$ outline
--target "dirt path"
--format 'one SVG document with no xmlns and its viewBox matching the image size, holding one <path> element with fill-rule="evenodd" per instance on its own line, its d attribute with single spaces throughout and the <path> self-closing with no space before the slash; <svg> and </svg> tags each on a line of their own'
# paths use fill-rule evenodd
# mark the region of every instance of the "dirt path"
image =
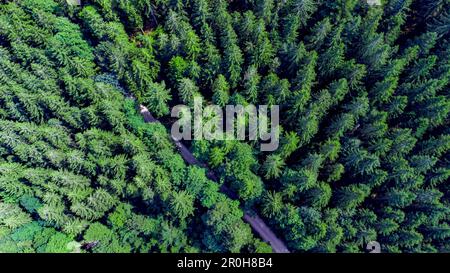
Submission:
<svg viewBox="0 0 450 273">
<path fill-rule="evenodd" d="M 275 253 L 289 253 L 289 251 L 284 243 L 279 239 L 278 239 L 274 233 L 257 214 L 248 212 L 244 212 L 244 216 L 243 218 L 263 240 L 269 243 Z M 176 140 L 171 137 L 184 160 L 191 165 L 196 165 L 204 168 L 208 168 L 196 159 L 186 146 L 185 146 L 180 142 Z M 155 118 L 154 118 L 147 108 L 140 104 L 140 112 L 144 119 L 144 121 L 149 123 L 154 122 L 160 122 Z M 221 190 L 223 192 L 233 199 L 237 198 L 226 186 L 222 185 Z M 217 182 L 218 178 L 211 170 L 207 169 L 207 176 L 212 180 Z"/>
</svg>

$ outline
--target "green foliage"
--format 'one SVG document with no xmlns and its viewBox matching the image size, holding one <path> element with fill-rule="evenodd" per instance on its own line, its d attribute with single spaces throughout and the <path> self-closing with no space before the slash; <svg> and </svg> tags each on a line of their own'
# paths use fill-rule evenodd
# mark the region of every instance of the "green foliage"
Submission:
<svg viewBox="0 0 450 273">
<path fill-rule="evenodd" d="M 377 240 L 385 252 L 444 252 L 449 250 L 449 124 L 450 102 L 449 1 L 382 1 L 382 6 L 376 7 L 357 0 L 328 1 L 296 0 L 226 1 L 216 0 L 164 1 L 91 0 L 76 8 L 54 0 L 2 1 L 0 5 L 0 252 L 270 252 L 269 246 L 256 238 L 242 218 L 244 210 L 257 211 L 293 252 L 362 252 L 367 241 Z M 206 105 L 213 103 L 223 107 L 230 104 L 280 105 L 280 147 L 274 152 L 259 152 L 260 141 L 216 141 L 196 140 L 189 146 L 201 166 L 187 166 L 168 134 L 170 108 L 179 102 L 192 106 L 194 97 L 202 97 Z M 141 103 L 164 123 L 146 123 L 136 110 Z"/>
<path fill-rule="evenodd" d="M 151 108 L 154 115 L 161 116 L 169 113 L 168 103 L 172 97 L 171 90 L 162 82 L 156 81 L 159 68 L 154 49 L 154 34 L 146 33 L 129 38 L 118 18 L 132 22 L 130 29 L 144 27 L 140 9 L 149 7 L 121 1 L 117 7 L 106 1 L 99 2 L 100 12 L 90 4 L 77 11 L 81 23 L 81 28 L 65 17 L 59 4 L 50 0 L 1 4 L 0 17 L 3 26 L 15 26 L 0 29 L 2 44 L 0 48 L 0 114 L 0 252 L 168 252 L 199 252 L 207 249 L 195 233 L 198 224 L 218 200 L 229 201 L 219 190 L 219 185 L 208 179 L 204 172 L 188 169 L 172 143 L 166 129 L 160 124 L 146 124 L 136 109 L 136 101 L 124 97 L 132 93 Z M 185 49 L 189 59 L 196 59 L 200 53 L 199 40 L 192 31 L 187 37 L 190 42 Z M 246 239 L 240 246 L 250 249 L 255 241 L 252 234 L 248 231 Z M 194 73 L 188 65 L 184 77 Z M 242 219 L 236 218 L 233 222 L 244 226 Z M 185 173 L 189 174 L 190 181 L 185 181 Z M 232 251 L 226 245 L 222 251 Z"/>
<path fill-rule="evenodd" d="M 242 215 L 244 214 L 239 210 L 237 201 L 231 201 L 221 200 L 215 204 L 211 211 L 206 214 L 204 219 L 205 223 L 210 229 L 205 232 L 203 241 L 210 251 L 217 252 L 222 252 L 228 249 L 232 252 L 239 252 L 245 244 L 247 244 L 251 238 L 251 231 L 249 226 L 241 222 Z"/>
</svg>

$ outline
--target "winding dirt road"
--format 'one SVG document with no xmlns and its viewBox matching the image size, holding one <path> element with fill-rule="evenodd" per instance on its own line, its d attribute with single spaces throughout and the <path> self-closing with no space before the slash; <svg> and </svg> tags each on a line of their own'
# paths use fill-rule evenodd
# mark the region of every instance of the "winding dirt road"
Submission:
<svg viewBox="0 0 450 273">
<path fill-rule="evenodd" d="M 263 240 L 269 243 L 275 253 L 290 253 L 283 241 L 280 240 L 274 233 L 256 213 L 245 211 L 243 218 Z M 184 160 L 191 165 L 196 165 L 204 168 L 208 168 L 196 159 L 190 151 L 180 142 L 171 137 Z M 147 108 L 141 104 L 139 108 L 140 113 L 143 117 L 145 122 L 151 123 L 154 122 L 160 122 L 155 118 L 154 118 Z M 221 190 L 231 198 L 236 199 L 236 197 L 226 186 L 222 185 Z M 217 182 L 218 180 L 217 176 L 211 170 L 207 169 L 208 170 L 207 175 L 210 179 Z"/>
</svg>

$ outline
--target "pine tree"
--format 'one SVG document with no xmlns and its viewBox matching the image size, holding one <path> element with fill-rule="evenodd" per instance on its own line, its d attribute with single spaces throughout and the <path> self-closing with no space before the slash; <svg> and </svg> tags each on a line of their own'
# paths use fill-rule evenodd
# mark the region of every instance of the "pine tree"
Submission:
<svg viewBox="0 0 450 273">
<path fill-rule="evenodd" d="M 214 82 L 212 88 L 213 93 L 213 97 L 212 98 L 214 103 L 222 107 L 223 107 L 228 103 L 229 99 L 229 90 L 230 88 L 224 76 L 220 74 L 219 74 L 215 81 Z"/>
<path fill-rule="evenodd" d="M 174 212 L 180 219 L 184 219 L 188 216 L 193 214 L 194 209 L 193 202 L 193 197 L 186 192 L 181 191 L 183 192 L 173 192 L 172 195 L 170 202 L 171 207 Z"/>
</svg>

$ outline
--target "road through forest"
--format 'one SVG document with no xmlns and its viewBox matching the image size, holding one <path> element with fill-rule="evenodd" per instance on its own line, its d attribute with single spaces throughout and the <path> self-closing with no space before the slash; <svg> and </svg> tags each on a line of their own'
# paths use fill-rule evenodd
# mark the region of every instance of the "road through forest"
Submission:
<svg viewBox="0 0 450 273">
<path fill-rule="evenodd" d="M 243 218 L 263 240 L 269 243 L 275 253 L 290 253 L 283 241 L 280 240 L 274 233 L 256 213 L 251 213 L 244 210 L 244 216 Z M 171 137 L 184 160 L 191 165 L 196 165 L 204 168 L 208 168 L 203 164 L 201 164 L 185 146 L 181 142 L 176 140 Z M 154 118 L 147 108 L 140 104 L 140 113 L 143 117 L 145 122 L 151 123 L 154 122 L 160 122 L 155 118 Z M 223 192 L 233 199 L 236 199 L 236 197 L 226 186 L 222 185 L 221 190 Z M 207 169 L 207 174 L 210 179 L 217 182 L 218 178 L 211 170 Z"/>
</svg>

